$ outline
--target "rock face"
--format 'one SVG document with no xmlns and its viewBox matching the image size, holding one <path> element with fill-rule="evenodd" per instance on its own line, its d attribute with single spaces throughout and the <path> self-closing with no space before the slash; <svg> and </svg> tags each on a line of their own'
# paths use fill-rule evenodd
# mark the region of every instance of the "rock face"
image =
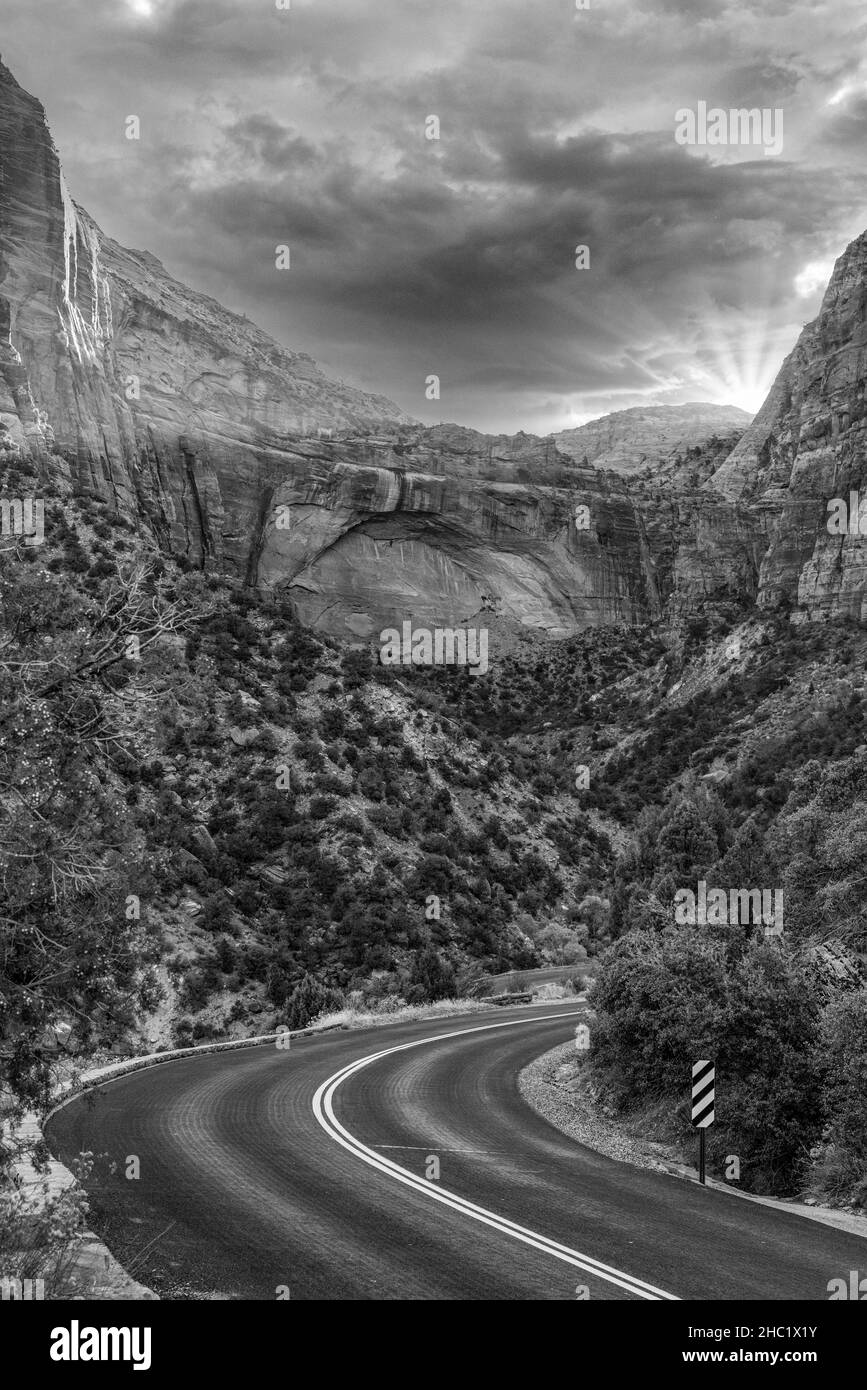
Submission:
<svg viewBox="0 0 867 1390">
<path fill-rule="evenodd" d="M 758 417 L 733 453 L 701 487 L 716 460 L 710 452 L 701 467 L 633 477 L 643 460 L 664 459 L 744 423 L 743 412 L 701 406 L 628 411 L 554 438 L 487 436 L 452 425 L 423 429 L 387 400 L 330 381 L 308 356 L 283 348 L 249 322 L 173 280 L 155 258 L 114 244 L 69 196 L 41 107 L 0 63 L 0 455 L 27 456 L 109 501 L 160 547 L 204 569 L 221 569 L 262 587 L 288 589 L 303 620 L 338 637 L 364 642 L 405 621 L 441 627 L 496 614 L 508 626 L 561 637 L 587 626 L 685 617 L 715 600 L 799 601 L 804 615 L 863 611 L 864 575 L 860 541 L 828 537 L 823 530 L 824 499 L 859 485 L 864 457 L 865 237 L 841 258 L 818 321 L 806 330 Z"/>
<path fill-rule="evenodd" d="M 339 437 L 301 460 L 271 494 L 255 568 L 260 585 L 289 586 L 302 620 L 346 639 L 370 639 L 383 628 L 407 619 L 429 626 L 446 626 L 491 614 L 553 636 L 565 636 L 590 625 L 640 623 L 692 610 L 700 601 L 755 593 L 764 542 L 748 511 L 700 492 L 631 491 L 622 479 L 576 463 L 548 440 L 528 435 L 495 438 L 450 424 L 434 428 L 401 428 L 388 437 Z"/>
<path fill-rule="evenodd" d="M 280 468 L 286 445 L 318 428 L 366 427 L 408 418 L 393 403 L 329 380 L 310 357 L 284 348 L 245 319 L 175 281 L 152 255 L 120 248 L 71 200 L 40 102 L 23 91 L 0 62 L 0 448 L 37 455 L 53 445 L 79 487 L 90 489 L 136 515 L 161 543 L 197 563 L 216 563 L 245 574 L 264 479 Z"/>
<path fill-rule="evenodd" d="M 627 475 L 670 462 L 690 448 L 705 446 L 714 435 L 723 436 L 748 427 L 752 417 L 740 408 L 707 403 L 690 403 L 685 405 L 640 407 L 612 413 L 577 428 L 558 432 L 553 436 L 560 449 L 578 459 L 585 459 L 594 466 Z"/>
<path fill-rule="evenodd" d="M 837 498 L 848 503 L 853 490 L 863 499 L 867 486 L 867 236 L 865 232 L 839 257 L 817 318 L 804 328 L 792 353 L 787 357 L 763 407 L 730 456 L 706 486 L 765 515 L 770 544 L 761 566 L 758 600 L 761 607 L 792 606 L 801 619 L 840 617 L 867 618 L 867 535 L 828 533 L 828 503 Z M 867 533 L 867 507 L 862 529 Z"/>
</svg>

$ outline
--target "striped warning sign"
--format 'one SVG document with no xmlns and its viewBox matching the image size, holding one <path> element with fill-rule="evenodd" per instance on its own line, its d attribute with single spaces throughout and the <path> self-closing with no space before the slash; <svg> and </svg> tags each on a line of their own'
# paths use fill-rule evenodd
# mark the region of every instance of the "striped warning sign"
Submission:
<svg viewBox="0 0 867 1390">
<path fill-rule="evenodd" d="M 715 1069 L 713 1063 L 708 1060 L 701 1060 L 694 1063 L 692 1069 L 692 1104 L 691 1119 L 694 1127 L 703 1128 L 710 1126 L 714 1121 Z"/>
</svg>

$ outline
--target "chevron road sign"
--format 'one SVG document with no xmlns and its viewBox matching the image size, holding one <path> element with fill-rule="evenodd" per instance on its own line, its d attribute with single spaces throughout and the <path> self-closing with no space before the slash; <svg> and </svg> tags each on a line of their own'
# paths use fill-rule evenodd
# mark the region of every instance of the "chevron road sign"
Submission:
<svg viewBox="0 0 867 1390">
<path fill-rule="evenodd" d="M 694 1127 L 701 1128 L 707 1127 L 714 1122 L 715 1070 L 713 1063 L 707 1060 L 699 1060 L 692 1065 L 692 1101 L 691 1120 Z"/>
<path fill-rule="evenodd" d="M 699 1060 L 692 1065 L 691 1124 L 699 1130 L 699 1182 L 704 1185 L 706 1181 L 705 1175 L 706 1161 L 705 1149 L 706 1145 L 706 1129 L 714 1122 L 715 1084 L 715 1066 L 710 1060 Z"/>
</svg>

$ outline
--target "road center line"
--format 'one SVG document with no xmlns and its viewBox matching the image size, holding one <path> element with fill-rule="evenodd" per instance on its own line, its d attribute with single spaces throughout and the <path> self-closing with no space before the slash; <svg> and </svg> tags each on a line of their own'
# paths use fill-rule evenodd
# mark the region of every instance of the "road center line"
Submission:
<svg viewBox="0 0 867 1390">
<path fill-rule="evenodd" d="M 365 1163 L 431 1199 L 518 1241 L 619 1287 L 645 1300 L 679 1301 L 676 1296 L 494 1213 L 434 1183 L 421 1178 L 361 1142 L 340 1123 L 334 1112 L 334 1095 L 341 1084 L 357 1072 L 381 1059 L 402 1051 L 471 1034 L 579 1016 L 580 1011 L 568 1012 L 465 1028 L 390 1047 L 363 1057 L 343 1067 L 320 1085 L 313 1098 L 312 1107 L 317 1120 L 329 1137 Z"/>
</svg>

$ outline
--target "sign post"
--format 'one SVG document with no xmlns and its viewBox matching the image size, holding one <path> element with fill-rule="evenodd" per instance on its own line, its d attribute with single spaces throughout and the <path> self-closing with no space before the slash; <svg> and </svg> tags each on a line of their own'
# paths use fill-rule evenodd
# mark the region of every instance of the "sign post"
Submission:
<svg viewBox="0 0 867 1390">
<path fill-rule="evenodd" d="M 705 1186 L 706 1180 L 706 1163 L 705 1159 L 706 1143 L 706 1129 L 714 1122 L 715 1074 L 714 1064 L 708 1060 L 699 1060 L 692 1065 L 692 1091 L 691 1122 L 699 1131 L 699 1182 Z"/>
</svg>

